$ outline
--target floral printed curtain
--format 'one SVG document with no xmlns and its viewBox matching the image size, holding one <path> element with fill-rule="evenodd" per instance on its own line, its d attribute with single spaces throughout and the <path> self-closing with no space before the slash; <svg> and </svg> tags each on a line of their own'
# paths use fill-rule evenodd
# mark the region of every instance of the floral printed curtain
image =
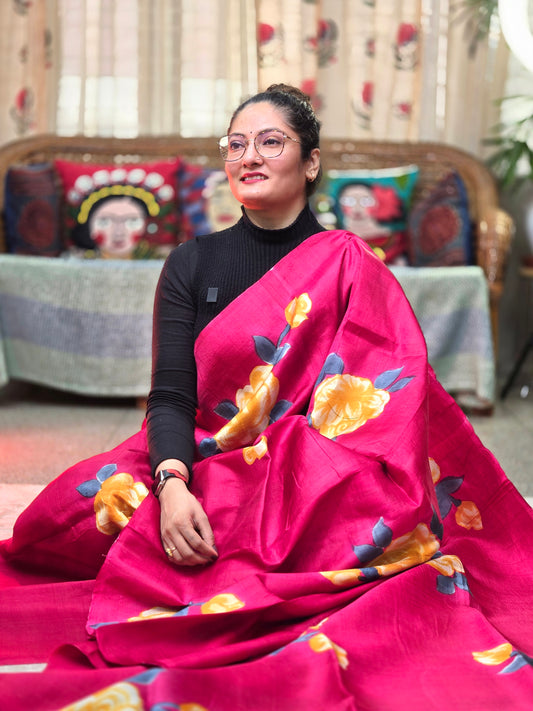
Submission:
<svg viewBox="0 0 533 711">
<path fill-rule="evenodd" d="M 414 140 L 421 139 L 450 142 L 476 153 L 480 150 L 480 141 L 498 119 L 493 99 L 503 96 L 506 61 L 506 52 L 500 37 L 494 33 L 472 53 L 465 34 L 465 23 L 459 21 L 456 4 L 434 0 L 258 0 L 258 72 L 260 89 L 275 80 L 295 83 L 312 95 L 323 125 L 322 132 L 325 136 L 367 139 Z"/>
<path fill-rule="evenodd" d="M 57 16 L 56 0 L 41 0 L 35 3 L 28 0 L 5 0 L 0 15 L 0 116 L 0 144 L 33 132 L 53 131 L 55 127 L 56 71 L 55 23 Z"/>
<path fill-rule="evenodd" d="M 5 0 L 0 19 L 0 143 L 28 134 L 46 131 L 70 134 L 133 136 L 140 134 L 218 135 L 224 132 L 233 107 L 255 90 L 280 81 L 296 84 L 312 96 L 323 125 L 322 136 L 364 139 L 423 140 L 444 141 L 480 154 L 482 140 L 499 118 L 495 99 L 504 95 L 508 50 L 496 31 L 473 52 L 465 34 L 465 24 L 453 13 L 458 4 L 434 0 L 187 0 Z"/>
</svg>

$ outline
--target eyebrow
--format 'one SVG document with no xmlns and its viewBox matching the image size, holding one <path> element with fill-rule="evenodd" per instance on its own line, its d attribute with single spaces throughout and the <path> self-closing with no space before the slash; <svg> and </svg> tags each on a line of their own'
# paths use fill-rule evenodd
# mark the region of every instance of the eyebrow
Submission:
<svg viewBox="0 0 533 711">
<path fill-rule="evenodd" d="M 263 132 L 270 131 L 279 131 L 280 133 L 284 133 L 282 130 L 277 127 L 269 127 L 259 130 L 256 135 L 257 135 Z M 228 136 L 241 136 L 245 138 L 246 134 L 238 132 L 231 132 Z"/>
</svg>

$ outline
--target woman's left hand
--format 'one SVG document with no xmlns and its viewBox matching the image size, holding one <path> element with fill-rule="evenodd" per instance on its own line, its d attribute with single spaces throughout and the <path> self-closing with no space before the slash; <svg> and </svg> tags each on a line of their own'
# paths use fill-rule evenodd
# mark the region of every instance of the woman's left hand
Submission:
<svg viewBox="0 0 533 711">
<path fill-rule="evenodd" d="M 183 481 L 177 478 L 171 478 L 166 483 L 159 497 L 161 508 L 161 538 L 168 557 L 175 564 L 188 566 L 203 565 L 217 560 L 218 554 L 215 545 L 213 532 L 206 514 L 200 503 L 188 489 Z"/>
</svg>

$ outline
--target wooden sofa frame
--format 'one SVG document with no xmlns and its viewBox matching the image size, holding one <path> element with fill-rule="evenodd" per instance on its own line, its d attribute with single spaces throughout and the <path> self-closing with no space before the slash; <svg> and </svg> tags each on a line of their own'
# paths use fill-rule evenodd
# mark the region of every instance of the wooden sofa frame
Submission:
<svg viewBox="0 0 533 711">
<path fill-rule="evenodd" d="M 498 324 L 498 310 L 514 227 L 512 218 L 500 208 L 497 187 L 491 172 L 481 160 L 464 151 L 449 145 L 426 142 L 402 142 L 325 139 L 320 143 L 323 169 L 372 169 L 397 166 L 413 163 L 419 167 L 420 173 L 413 197 L 414 201 L 428 194 L 432 187 L 451 170 L 456 170 L 464 180 L 468 192 L 474 242 L 473 248 L 476 264 L 482 267 L 488 282 L 494 343 L 497 344 Z M 10 142 L 0 148 L 0 185 L 4 185 L 6 172 L 11 166 L 49 161 L 59 158 L 73 161 L 128 163 L 180 156 L 186 160 L 210 167 L 222 167 L 216 139 L 173 136 L 140 137 L 127 139 L 77 136 L 73 137 L 61 137 L 50 134 L 42 134 Z M 5 251 L 5 236 L 3 223 L 0 219 L 0 251 Z M 3 212 L 3 188 L 0 192 L 0 213 Z"/>
</svg>

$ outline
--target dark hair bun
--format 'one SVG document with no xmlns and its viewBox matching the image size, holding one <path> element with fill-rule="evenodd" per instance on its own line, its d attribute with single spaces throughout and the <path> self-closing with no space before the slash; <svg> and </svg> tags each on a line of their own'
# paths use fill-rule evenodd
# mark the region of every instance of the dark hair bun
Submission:
<svg viewBox="0 0 533 711">
<path fill-rule="evenodd" d="M 290 85 L 281 83 L 270 85 L 265 91 L 265 93 L 270 93 L 272 92 L 289 94 L 302 101 L 311 105 L 311 101 L 310 97 L 297 87 Z"/>
</svg>

